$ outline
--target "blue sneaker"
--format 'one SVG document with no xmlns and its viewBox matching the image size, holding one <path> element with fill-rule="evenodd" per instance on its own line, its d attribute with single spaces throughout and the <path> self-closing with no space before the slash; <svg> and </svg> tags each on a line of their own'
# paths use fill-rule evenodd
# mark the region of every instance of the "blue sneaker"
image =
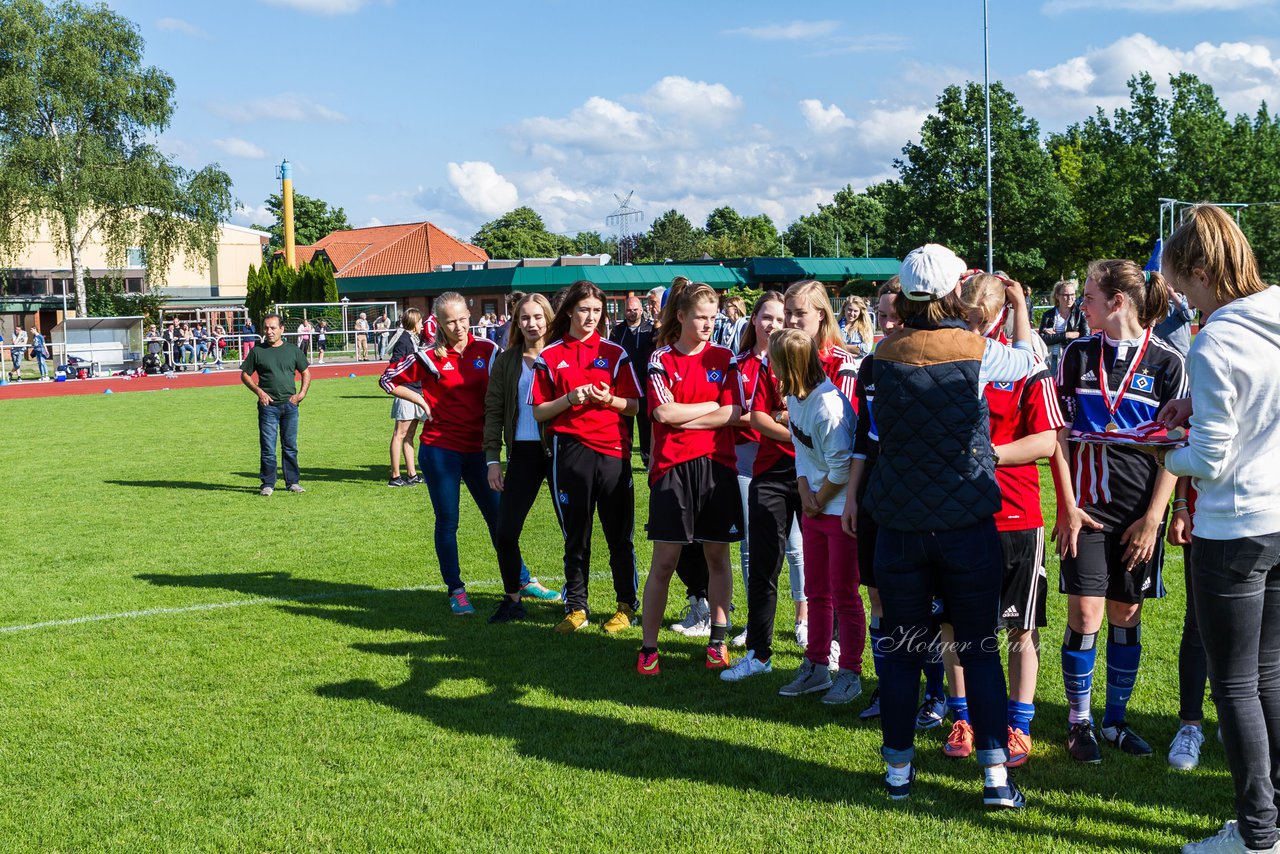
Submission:
<svg viewBox="0 0 1280 854">
<path fill-rule="evenodd" d="M 476 609 L 470 602 L 467 594 L 465 590 L 460 590 L 449 595 L 450 608 L 452 615 L 472 615 L 476 613 Z"/>
<path fill-rule="evenodd" d="M 916 729 L 925 730 L 935 728 L 941 724 L 947 712 L 946 697 L 942 696 L 932 697 L 927 695 L 919 708 L 916 721 Z"/>
<path fill-rule="evenodd" d="M 1020 809 L 1025 808 L 1026 804 L 1025 797 L 1012 778 L 1008 777 L 1005 784 L 1001 786 L 984 786 L 983 795 L 984 805 L 988 807 Z"/>
<path fill-rule="evenodd" d="M 910 796 L 912 785 L 916 777 L 916 772 L 913 764 L 908 766 L 908 774 L 904 777 L 892 774 L 895 769 L 888 769 L 884 781 L 886 793 L 891 800 L 904 800 Z"/>
<path fill-rule="evenodd" d="M 529 582 L 520 589 L 519 594 L 522 599 L 531 599 L 543 602 L 557 602 L 561 601 L 561 596 L 559 592 L 554 590 L 549 589 L 539 583 L 536 578 L 531 578 Z"/>
</svg>

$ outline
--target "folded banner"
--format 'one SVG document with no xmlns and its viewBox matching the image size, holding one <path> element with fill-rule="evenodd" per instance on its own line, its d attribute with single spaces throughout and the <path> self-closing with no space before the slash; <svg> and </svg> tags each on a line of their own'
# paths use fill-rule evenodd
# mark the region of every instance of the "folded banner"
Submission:
<svg viewBox="0 0 1280 854">
<path fill-rule="evenodd" d="M 1116 429 L 1104 431 L 1072 431 L 1071 440 L 1087 444 L 1120 445 L 1142 445 L 1175 447 L 1187 444 L 1188 431 L 1182 427 L 1168 429 L 1162 422 L 1151 421 L 1134 428 Z"/>
</svg>

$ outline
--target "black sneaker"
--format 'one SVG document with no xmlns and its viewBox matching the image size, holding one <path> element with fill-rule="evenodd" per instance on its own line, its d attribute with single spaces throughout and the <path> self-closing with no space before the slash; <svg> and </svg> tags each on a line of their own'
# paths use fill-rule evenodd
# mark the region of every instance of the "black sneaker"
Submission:
<svg viewBox="0 0 1280 854">
<path fill-rule="evenodd" d="M 409 485 L 410 481 L 401 476 L 397 476 L 390 479 L 387 484 L 388 487 L 403 487 Z"/>
<path fill-rule="evenodd" d="M 880 704 L 879 691 L 878 688 L 873 691 L 868 705 L 859 715 L 859 720 L 872 720 L 880 717 Z"/>
<path fill-rule="evenodd" d="M 407 484 L 411 486 L 421 485 L 425 483 L 424 477 L 419 473 L 407 479 Z"/>
<path fill-rule="evenodd" d="M 1067 740 L 1067 750 L 1072 759 L 1078 762 L 1089 764 L 1097 764 L 1101 762 L 1101 754 L 1095 731 L 1091 722 L 1087 721 L 1071 724 Z"/>
<path fill-rule="evenodd" d="M 1132 730 L 1125 721 L 1121 721 L 1113 726 L 1105 726 L 1100 729 L 1104 739 L 1110 744 L 1128 755 L 1139 757 L 1150 757 L 1153 752 L 1149 744 Z"/>
<path fill-rule="evenodd" d="M 1010 775 L 1003 786 L 984 786 L 983 797 L 984 805 L 988 807 L 1020 809 L 1026 806 L 1025 797 Z"/>
<path fill-rule="evenodd" d="M 912 786 L 916 777 L 916 773 L 914 764 L 909 766 L 909 773 L 905 782 L 899 783 L 895 783 L 891 782 L 887 771 L 884 779 L 885 791 L 889 798 L 894 801 L 907 799 L 910 795 Z"/>
<path fill-rule="evenodd" d="M 499 605 L 487 622 L 493 624 L 502 623 L 527 618 L 527 610 L 519 600 L 512 600 L 504 596 Z"/>
</svg>

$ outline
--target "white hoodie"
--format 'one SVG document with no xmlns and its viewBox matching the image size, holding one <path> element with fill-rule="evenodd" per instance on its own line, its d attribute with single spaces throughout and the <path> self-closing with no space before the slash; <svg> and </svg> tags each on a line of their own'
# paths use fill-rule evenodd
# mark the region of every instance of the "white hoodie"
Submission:
<svg viewBox="0 0 1280 854">
<path fill-rule="evenodd" d="M 1235 300 L 1215 311 L 1193 341 L 1187 360 L 1193 408 L 1189 446 L 1169 452 L 1164 463 L 1168 471 L 1179 476 L 1191 476 L 1198 494 L 1192 528 L 1196 536 L 1217 541 L 1280 533 L 1280 298 L 1280 288 L 1270 286 L 1262 292 Z"/>
</svg>

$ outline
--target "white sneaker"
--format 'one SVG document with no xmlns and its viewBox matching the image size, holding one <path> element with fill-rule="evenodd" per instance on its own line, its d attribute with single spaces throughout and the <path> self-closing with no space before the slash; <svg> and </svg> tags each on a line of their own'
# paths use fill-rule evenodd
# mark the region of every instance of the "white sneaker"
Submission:
<svg viewBox="0 0 1280 854">
<path fill-rule="evenodd" d="M 738 648 L 745 647 L 747 640 L 747 633 L 745 628 L 742 633 L 732 638 L 731 645 Z"/>
<path fill-rule="evenodd" d="M 1184 771 L 1194 769 L 1199 765 L 1201 748 L 1204 741 L 1204 737 L 1201 727 L 1190 725 L 1184 725 L 1178 731 L 1171 743 L 1168 755 L 1168 762 L 1173 768 Z"/>
<path fill-rule="evenodd" d="M 1239 833 L 1238 825 L 1235 820 L 1228 820 L 1216 835 L 1197 842 L 1188 843 L 1181 848 L 1182 854 L 1264 854 L 1268 852 L 1274 854 L 1280 850 L 1280 841 L 1266 849 L 1250 849 L 1244 843 Z"/>
<path fill-rule="evenodd" d="M 710 609 L 706 599 L 690 596 L 688 600 L 689 603 L 683 620 L 670 626 L 671 630 L 687 637 L 709 637 L 711 626 Z"/>
<path fill-rule="evenodd" d="M 807 649 L 808 643 L 808 626 L 807 621 L 801 621 L 797 620 L 795 624 L 794 629 L 796 641 L 799 647 L 803 650 Z"/>
<path fill-rule="evenodd" d="M 772 672 L 771 661 L 761 662 L 755 658 L 755 650 L 747 651 L 745 656 L 739 658 L 728 668 L 721 671 L 720 677 L 723 681 L 732 682 L 741 681 L 754 676 Z"/>
</svg>

